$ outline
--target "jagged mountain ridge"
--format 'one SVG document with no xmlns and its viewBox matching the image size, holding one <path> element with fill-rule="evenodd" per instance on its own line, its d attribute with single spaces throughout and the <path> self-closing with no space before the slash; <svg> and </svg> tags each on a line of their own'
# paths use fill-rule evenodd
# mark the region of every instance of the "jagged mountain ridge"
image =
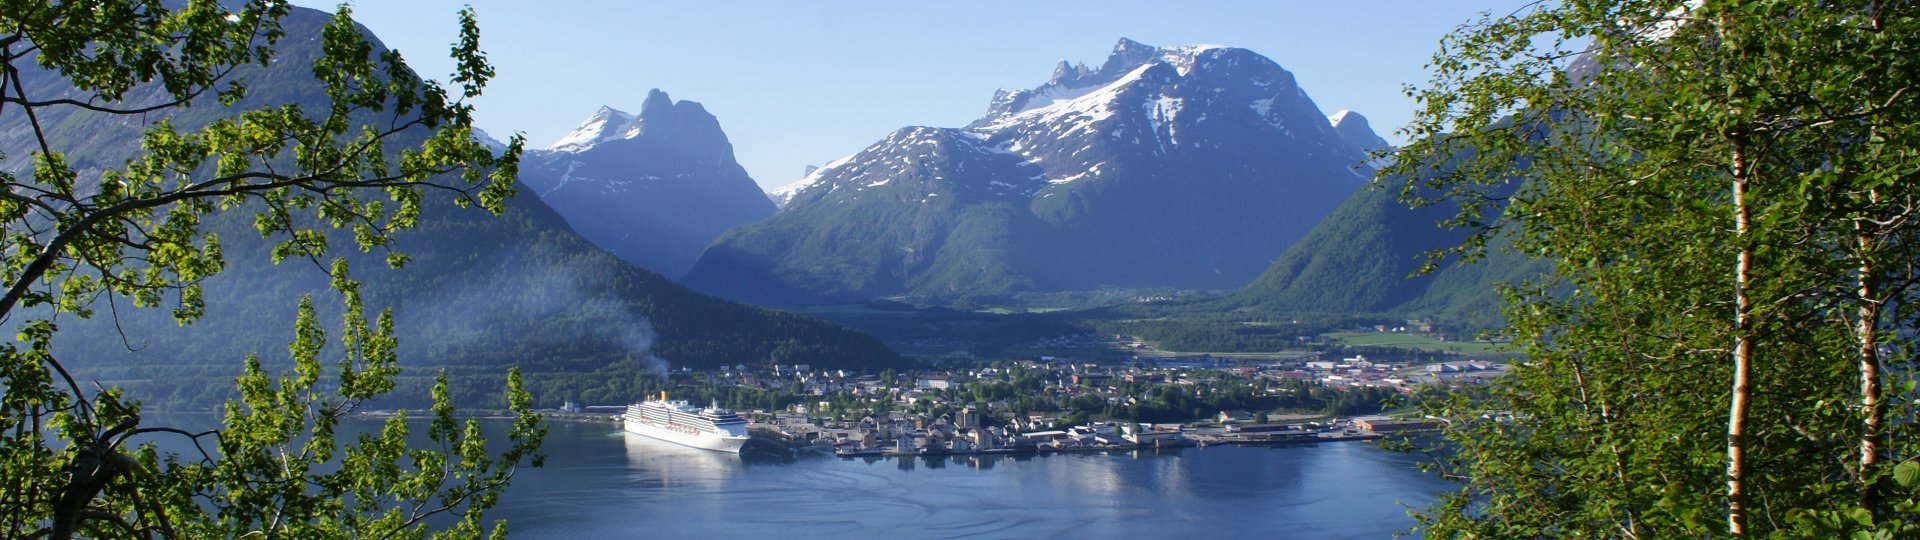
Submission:
<svg viewBox="0 0 1920 540">
<path fill-rule="evenodd" d="M 544 150 L 527 152 L 520 177 L 527 187 L 561 214 L 577 233 L 622 259 L 671 277 L 683 274 L 713 240 L 729 228 L 772 216 L 775 206 L 735 159 L 732 147 L 717 119 L 696 101 L 673 101 L 663 90 L 650 90 L 637 115 L 603 106 L 577 128 Z"/>
<path fill-rule="evenodd" d="M 1288 72 L 1270 60 L 1248 50 L 1215 46 L 1158 48 L 1123 39 L 1098 70 L 1060 64 L 1048 82 L 1033 89 L 997 93 L 984 116 L 962 128 L 912 127 L 899 130 L 862 151 L 814 170 L 801 181 L 774 191 L 787 200 L 775 217 L 730 231 L 711 247 L 684 280 L 692 287 L 737 299 L 774 304 L 843 301 L 894 295 L 961 298 L 1030 290 L 1073 290 L 1110 286 L 1226 289 L 1243 285 L 1267 266 L 1275 256 L 1366 181 L 1365 152 L 1345 141 Z"/>
</svg>

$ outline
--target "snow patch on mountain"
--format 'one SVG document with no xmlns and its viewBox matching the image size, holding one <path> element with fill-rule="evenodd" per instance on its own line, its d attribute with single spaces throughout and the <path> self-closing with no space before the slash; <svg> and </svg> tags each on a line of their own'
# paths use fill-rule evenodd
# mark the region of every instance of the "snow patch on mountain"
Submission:
<svg viewBox="0 0 1920 540">
<path fill-rule="evenodd" d="M 1262 118 L 1270 118 L 1275 98 L 1261 98 L 1253 101 L 1249 107 L 1257 113 Z"/>
<path fill-rule="evenodd" d="M 1229 48 L 1223 45 L 1205 44 L 1199 44 L 1161 49 L 1162 53 L 1159 59 L 1174 66 L 1181 76 L 1186 76 L 1193 70 L 1196 63 L 1203 53 L 1215 50 Z"/>
<path fill-rule="evenodd" d="M 582 163 L 577 160 L 569 160 L 566 169 L 562 173 L 559 178 L 552 186 L 545 190 L 538 192 L 537 195 L 543 197 L 548 197 L 570 184 L 575 178 L 573 174 Z"/>
<path fill-rule="evenodd" d="M 777 208 L 783 208 L 800 192 L 818 183 L 819 177 L 808 175 L 801 180 L 773 188 L 766 191 L 767 195 L 774 203 Z"/>
<path fill-rule="evenodd" d="M 1043 87 L 1042 92 L 1048 92 L 1051 100 L 1041 106 L 1027 107 L 985 125 L 973 129 L 978 132 L 989 133 L 1017 124 L 1032 122 L 1051 122 L 1071 118 L 1081 125 L 1091 125 L 1114 115 L 1118 93 L 1139 80 L 1154 64 L 1146 64 L 1137 67 L 1110 83 L 1084 92 L 1057 92 Z M 1068 95 L 1074 96 L 1066 99 L 1057 99 Z"/>
<path fill-rule="evenodd" d="M 551 151 L 576 153 L 581 152 L 603 141 L 619 138 L 629 132 L 635 120 L 634 115 L 609 107 L 603 106 L 579 126 L 546 148 Z"/>
<path fill-rule="evenodd" d="M 1086 178 L 1099 176 L 1105 163 L 1099 163 L 1091 166 L 1084 171 L 1072 175 L 1059 178 L 1051 178 L 1047 180 L 1051 184 L 1062 184 L 1071 183 Z"/>
<path fill-rule="evenodd" d="M 1097 86 L 1090 86 L 1074 88 L 1055 86 L 1045 86 L 1028 97 L 1025 102 L 1014 114 L 1018 114 L 1038 109 L 1055 107 L 1080 98 L 1102 88 Z"/>
<path fill-rule="evenodd" d="M 783 209 L 798 195 L 809 188 L 819 184 L 848 163 L 856 159 L 860 154 L 856 153 L 839 158 L 817 167 L 810 167 L 807 173 L 800 180 L 765 191 L 768 196 L 774 203 L 776 208 Z"/>
<path fill-rule="evenodd" d="M 1156 133 L 1164 129 L 1168 136 L 1170 142 L 1178 144 L 1178 131 L 1176 117 L 1182 108 L 1183 102 L 1181 98 L 1171 96 L 1161 95 L 1146 104 L 1148 111 L 1147 117 Z"/>
</svg>

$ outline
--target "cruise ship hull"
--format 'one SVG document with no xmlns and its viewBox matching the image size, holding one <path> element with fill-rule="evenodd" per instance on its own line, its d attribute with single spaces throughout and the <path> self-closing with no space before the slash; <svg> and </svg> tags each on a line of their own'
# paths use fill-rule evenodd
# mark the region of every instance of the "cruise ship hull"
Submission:
<svg viewBox="0 0 1920 540">
<path fill-rule="evenodd" d="M 744 435 L 736 436 L 708 433 L 692 434 L 654 426 L 628 417 L 624 422 L 624 429 L 629 432 L 656 439 L 696 448 L 723 452 L 738 453 L 749 437 Z"/>
</svg>

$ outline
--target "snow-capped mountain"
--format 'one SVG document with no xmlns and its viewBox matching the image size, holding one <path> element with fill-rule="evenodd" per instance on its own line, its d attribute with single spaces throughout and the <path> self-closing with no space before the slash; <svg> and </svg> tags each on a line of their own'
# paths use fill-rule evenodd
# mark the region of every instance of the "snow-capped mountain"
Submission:
<svg viewBox="0 0 1920 540">
<path fill-rule="evenodd" d="M 1033 290 L 1070 290 L 1105 286 L 1207 288 L 1239 287 L 1256 275 L 1281 251 L 1366 181 L 1365 153 L 1346 141 L 1284 68 L 1249 50 L 1220 46 L 1154 47 L 1123 39 L 1098 69 L 1060 62 L 1047 82 L 1031 89 L 997 92 L 983 117 L 960 128 L 912 127 L 899 130 L 866 149 L 813 170 L 800 182 L 775 190 L 783 209 L 772 218 L 731 231 L 706 252 L 687 277 L 687 284 L 725 296 L 769 303 L 851 300 L 898 294 L 963 297 Z"/>
<path fill-rule="evenodd" d="M 602 106 L 572 131 L 542 151 L 529 151 L 522 164 L 521 181 L 562 215 L 576 231 L 602 248 L 635 264 L 673 277 L 685 273 L 706 246 L 728 228 L 760 219 L 774 213 L 774 206 L 734 158 L 733 149 L 716 118 L 695 101 L 673 101 L 664 91 L 650 90 L 637 115 Z"/>
</svg>

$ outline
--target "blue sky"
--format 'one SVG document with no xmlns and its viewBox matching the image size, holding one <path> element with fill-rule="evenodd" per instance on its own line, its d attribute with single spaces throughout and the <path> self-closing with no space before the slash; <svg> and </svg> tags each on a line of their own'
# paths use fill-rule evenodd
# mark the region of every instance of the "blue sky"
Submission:
<svg viewBox="0 0 1920 540">
<path fill-rule="evenodd" d="M 1326 114 L 1348 108 L 1366 115 L 1382 136 L 1400 143 L 1393 131 L 1406 123 L 1415 104 L 1403 94 L 1403 84 L 1427 81 L 1426 65 L 1442 36 L 1482 13 L 1507 14 L 1525 1 L 1241 1 L 1181 0 L 1088 2 L 975 0 L 937 3 L 913 1 L 623 1 L 387 0 L 352 4 L 356 18 L 404 55 L 423 75 L 443 79 L 452 69 L 444 54 L 455 38 L 456 10 L 470 2 L 480 18 L 483 46 L 500 73 L 478 103 L 478 125 L 500 138 L 518 130 L 528 137 L 530 147 L 546 147 L 602 105 L 635 113 L 650 87 L 663 89 L 675 99 L 698 101 L 718 117 L 733 143 L 738 160 L 764 188 L 799 180 L 804 168 L 859 151 L 895 129 L 909 125 L 960 126 L 981 115 L 996 88 L 1029 88 L 1045 82 L 1059 59 L 1098 66 L 1121 36 L 1160 47 L 1205 43 L 1247 48 L 1286 67 Z M 333 3 L 296 0 L 297 4 L 331 11 Z"/>
</svg>

